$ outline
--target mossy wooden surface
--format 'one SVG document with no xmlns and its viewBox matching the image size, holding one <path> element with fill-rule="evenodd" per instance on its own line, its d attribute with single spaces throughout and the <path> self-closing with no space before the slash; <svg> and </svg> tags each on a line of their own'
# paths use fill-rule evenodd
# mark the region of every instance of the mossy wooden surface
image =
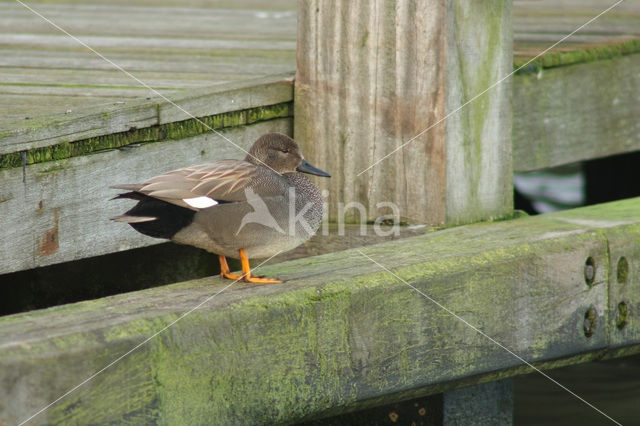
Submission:
<svg viewBox="0 0 640 426">
<path fill-rule="evenodd" d="M 636 1 L 622 1 L 605 13 L 601 14 L 617 2 L 605 0 L 586 0 L 577 2 L 572 0 L 551 0 L 519 1 L 515 0 L 513 9 L 514 35 L 514 67 L 518 67 L 549 48 L 553 44 L 589 21 L 590 23 L 543 55 L 528 66 L 522 71 L 527 72 L 542 68 L 548 68 L 611 58 L 640 51 L 640 32 L 637 27 L 640 17 L 640 10 Z"/>
<path fill-rule="evenodd" d="M 535 54 L 526 55 L 522 52 L 517 56 L 514 57 L 514 67 L 516 74 L 535 73 L 541 72 L 542 69 L 546 69 L 617 58 L 632 54 L 640 53 L 640 39 L 622 40 L 599 45 L 594 43 L 583 46 L 575 46 L 571 49 L 566 49 L 545 54 L 534 60 Z"/>
<path fill-rule="evenodd" d="M 513 127 L 513 159 L 515 171 L 528 171 L 621 153 L 640 150 L 640 104 L 637 97 L 640 92 L 640 53 L 600 61 L 543 70 L 538 73 L 521 74 L 514 76 L 513 95 L 514 122 Z"/>
<path fill-rule="evenodd" d="M 217 256 L 191 246 L 180 245 L 151 238 L 142 240 L 145 245 L 138 249 L 79 259 L 78 261 L 58 263 L 42 267 L 0 275 L 0 316 L 92 299 L 219 274 L 219 264 Z M 325 223 L 311 239 L 294 249 L 275 256 L 266 264 L 271 264 L 394 240 L 434 231 L 424 227 L 416 228 L 401 226 L 394 230 L 389 226 L 379 228 L 369 225 L 363 229 L 360 225 L 345 225 L 342 230 L 335 224 Z M 240 260 L 228 258 L 231 268 L 240 268 Z"/>
<path fill-rule="evenodd" d="M 289 73 L 257 79 L 230 83 L 203 89 L 187 91 L 176 97 L 172 97 L 172 103 L 158 97 L 152 99 L 124 101 L 104 106 L 87 108 L 79 112 L 64 113 L 54 117 L 49 116 L 14 122 L 4 123 L 0 131 L 0 155 L 54 146 L 51 150 L 55 150 L 60 145 L 105 135 L 109 135 L 177 122 L 190 120 L 194 117 L 207 117 L 237 111 L 248 110 L 291 102 L 293 95 L 292 77 Z M 173 104 L 185 109 L 191 114 L 186 114 Z"/>
<path fill-rule="evenodd" d="M 71 142 L 64 142 L 53 145 L 0 155 L 0 169 L 16 167 L 64 159 L 98 152 L 104 150 L 124 147 L 141 143 L 156 142 L 179 139 L 205 134 L 217 130 L 237 127 L 277 118 L 292 117 L 293 110 L 291 101 L 277 104 L 233 111 L 176 122 L 170 122 L 122 132 L 108 134 Z"/>
<path fill-rule="evenodd" d="M 202 302 L 200 307 L 36 418 L 33 423 L 138 422 L 180 424 L 212 423 L 229 424 L 287 423 L 359 407 L 383 397 L 386 401 L 504 377 L 529 371 L 522 363 L 353 250 L 268 266 L 259 272 L 285 279 L 282 285 L 260 286 L 237 284 L 223 291 L 230 282 L 209 278 L 133 293 L 0 318 L 0 418 L 5 424 L 21 421 Z M 637 317 L 640 292 L 629 291 L 624 297 L 631 307 L 628 325 L 619 331 L 610 318 L 611 286 L 620 286 L 610 268 L 620 255 L 629 256 L 629 283 L 637 281 L 637 244 L 640 238 L 640 198 L 536 217 L 465 226 L 363 248 L 363 252 L 527 360 L 549 367 L 589 360 L 614 348 L 636 351 L 640 342 Z M 590 338 L 585 336 L 585 313 L 592 309 L 595 327 Z M 591 257 L 596 268 L 591 284 L 585 282 L 585 261 Z"/>
</svg>

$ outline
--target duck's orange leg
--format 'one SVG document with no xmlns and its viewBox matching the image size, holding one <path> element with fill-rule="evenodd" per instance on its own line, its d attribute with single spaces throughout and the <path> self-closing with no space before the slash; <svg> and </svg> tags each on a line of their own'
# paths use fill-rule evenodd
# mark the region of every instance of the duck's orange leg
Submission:
<svg viewBox="0 0 640 426">
<path fill-rule="evenodd" d="M 219 255 L 219 260 L 221 272 L 221 276 L 228 279 L 235 280 L 239 280 L 243 278 L 242 274 L 232 274 L 229 267 L 225 256 Z"/>
<path fill-rule="evenodd" d="M 240 249 L 239 251 L 243 274 L 244 277 L 242 279 L 246 282 L 261 284 L 281 283 L 283 281 L 273 278 L 259 277 L 255 277 L 251 275 L 249 260 L 245 253 L 244 249 Z"/>
</svg>

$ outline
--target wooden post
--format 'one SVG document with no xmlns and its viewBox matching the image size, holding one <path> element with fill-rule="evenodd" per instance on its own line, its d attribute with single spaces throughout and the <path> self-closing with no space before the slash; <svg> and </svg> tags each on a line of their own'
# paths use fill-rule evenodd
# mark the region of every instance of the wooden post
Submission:
<svg viewBox="0 0 640 426">
<path fill-rule="evenodd" d="M 332 220 L 343 220 L 337 214 L 346 203 L 360 202 L 367 208 L 366 217 L 346 217 L 352 220 L 373 220 L 389 211 L 379 211 L 380 203 L 395 203 L 404 221 L 434 225 L 459 224 L 499 217 L 509 213 L 513 206 L 511 143 L 511 78 L 495 85 L 512 71 L 511 0 L 339 1 L 300 0 L 298 4 L 297 70 L 294 93 L 294 134 L 313 164 L 318 164 L 332 173 L 333 178 L 322 183 L 330 189 L 329 210 Z M 480 411 L 485 402 L 472 396 L 482 395 L 489 384 L 444 394 L 451 417 L 447 424 L 457 424 L 454 418 L 461 409 L 459 396 Z M 510 389 L 493 392 L 502 398 L 513 396 Z M 483 412 L 486 418 L 505 413 Z"/>
<path fill-rule="evenodd" d="M 295 138 L 304 145 L 304 151 L 311 161 L 330 171 L 334 177 L 322 183 L 330 189 L 330 214 L 335 221 L 339 203 L 360 202 L 367 207 L 367 221 L 389 212 L 378 203 L 391 202 L 399 207 L 400 216 L 410 222 L 436 225 L 472 222 L 509 214 L 512 208 L 512 190 L 510 78 L 490 89 L 495 82 L 508 75 L 512 68 L 511 0 L 502 0 L 348 1 L 301 0 L 298 4 L 297 72 L 295 86 Z M 399 147 L 417 135 L 421 135 L 403 147 Z M 472 101 L 474 97 L 486 90 L 485 94 Z"/>
</svg>

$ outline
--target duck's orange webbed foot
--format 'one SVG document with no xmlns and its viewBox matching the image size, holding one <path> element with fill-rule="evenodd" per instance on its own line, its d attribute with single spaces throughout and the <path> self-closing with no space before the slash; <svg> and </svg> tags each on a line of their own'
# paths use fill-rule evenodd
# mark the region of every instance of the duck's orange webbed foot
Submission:
<svg viewBox="0 0 640 426">
<path fill-rule="evenodd" d="M 224 278 L 234 280 L 239 280 L 243 279 L 243 275 L 241 274 L 235 274 L 231 273 L 225 256 L 219 255 L 220 268 L 221 270 L 220 275 Z"/>
<path fill-rule="evenodd" d="M 243 276 L 242 280 L 249 283 L 264 284 L 270 284 L 281 283 L 282 281 L 274 278 L 270 278 L 259 276 L 252 276 L 250 268 L 249 260 L 245 253 L 244 249 L 240 249 L 239 252 L 242 266 Z"/>
<path fill-rule="evenodd" d="M 257 276 L 244 276 L 243 279 L 244 281 L 249 283 L 264 284 L 269 284 L 282 283 L 282 281 L 274 278 L 270 278 Z"/>
<path fill-rule="evenodd" d="M 273 278 L 269 278 L 261 276 L 253 276 L 250 270 L 249 261 L 243 248 L 239 250 L 243 273 L 239 274 L 231 273 L 225 256 L 219 255 L 220 268 L 221 270 L 220 275 L 224 278 L 238 281 L 241 280 L 248 283 L 263 284 L 271 284 L 280 283 L 283 281 Z"/>
</svg>

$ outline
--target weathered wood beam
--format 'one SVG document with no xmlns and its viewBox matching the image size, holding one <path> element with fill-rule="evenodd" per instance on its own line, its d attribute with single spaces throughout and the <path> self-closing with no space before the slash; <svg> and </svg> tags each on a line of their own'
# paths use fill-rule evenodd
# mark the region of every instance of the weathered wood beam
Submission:
<svg viewBox="0 0 640 426">
<path fill-rule="evenodd" d="M 514 121 L 513 128 L 513 161 L 515 171 L 528 171 L 627 152 L 640 150 L 640 72 L 640 52 L 605 60 L 541 70 L 537 72 L 519 74 L 514 77 L 513 94 Z"/>
<path fill-rule="evenodd" d="M 368 220 L 375 220 L 379 202 L 394 202 L 400 209 L 400 216 L 409 221 L 434 225 L 464 223 L 502 216 L 512 209 L 510 79 L 496 86 L 460 110 L 456 110 L 512 71 L 511 0 L 485 2 L 469 1 L 338 1 L 299 1 L 298 13 L 297 72 L 295 86 L 295 138 L 304 144 L 308 157 L 336 173 L 326 184 L 330 191 L 330 210 L 335 216 L 339 203 L 359 202 L 367 206 Z M 416 139 L 365 173 L 360 173 L 417 135 Z M 436 124 L 450 114 L 447 120 Z"/>
<path fill-rule="evenodd" d="M 2 124 L 0 131 L 0 154 L 5 154 L 45 147 L 67 142 L 72 142 L 93 137 L 186 120 L 192 118 L 172 104 L 161 98 L 156 97 L 148 100 L 124 100 L 111 105 L 88 108 L 82 111 L 34 118 L 30 120 L 20 120 Z M 171 100 L 195 117 L 203 117 L 262 106 L 278 104 L 292 101 L 292 74 L 281 74 L 262 78 L 253 79 L 184 91 L 178 95 L 171 96 Z"/>
<path fill-rule="evenodd" d="M 214 421 L 223 424 L 292 422 L 332 414 L 385 401 L 440 392 L 447 389 L 530 372 L 529 368 L 354 250 L 271 265 L 261 272 L 286 279 L 285 284 L 270 286 L 234 285 L 217 295 L 229 282 L 211 278 L 0 318 L 0 421 L 9 425 L 24 419 L 196 306 L 203 305 L 36 418 L 39 423 L 85 422 L 200 423 Z M 464 226 L 368 247 L 362 252 L 527 360 L 544 368 L 594 359 L 611 349 L 622 351 L 637 350 L 640 340 L 638 309 L 640 305 L 640 198 L 511 221 Z M 619 328 L 614 312 L 622 301 L 630 308 L 626 324 Z M 626 257 L 628 267 L 621 266 L 620 257 Z"/>
</svg>

